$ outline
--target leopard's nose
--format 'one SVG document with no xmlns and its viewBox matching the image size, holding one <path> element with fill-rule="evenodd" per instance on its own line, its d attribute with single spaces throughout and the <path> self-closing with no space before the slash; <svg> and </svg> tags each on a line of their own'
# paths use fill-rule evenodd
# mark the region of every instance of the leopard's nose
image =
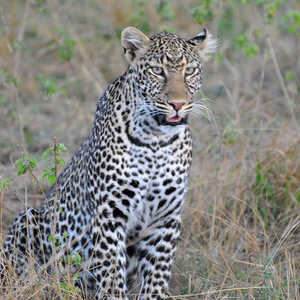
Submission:
<svg viewBox="0 0 300 300">
<path fill-rule="evenodd" d="M 177 111 L 179 111 L 185 103 L 186 102 L 179 102 L 169 101 L 168 104 L 169 104 Z"/>
</svg>

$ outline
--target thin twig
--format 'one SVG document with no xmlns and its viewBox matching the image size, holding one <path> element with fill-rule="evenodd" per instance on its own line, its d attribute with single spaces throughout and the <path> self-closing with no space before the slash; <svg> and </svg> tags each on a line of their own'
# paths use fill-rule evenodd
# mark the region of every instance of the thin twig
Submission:
<svg viewBox="0 0 300 300">
<path fill-rule="evenodd" d="M 19 69 L 21 57 L 21 46 L 20 46 L 24 38 L 24 34 L 27 23 L 30 7 L 30 1 L 26 1 L 24 13 L 23 18 L 17 39 L 19 46 L 16 50 L 16 54 L 14 58 L 15 59 L 14 64 L 14 77 L 17 81 L 15 84 L 15 94 L 17 113 L 18 113 L 19 125 L 20 134 L 23 146 L 24 149 L 25 147 L 24 125 L 24 124 L 22 116 L 22 112 L 23 110 L 21 106 L 22 106 L 21 100 L 19 94 L 19 86 L 18 88 L 19 80 L 20 75 L 19 77 L 20 72 Z"/>
<path fill-rule="evenodd" d="M 53 261 L 53 270 L 56 275 L 59 275 L 58 268 L 57 262 L 58 264 L 56 245 L 56 234 L 57 214 L 57 210 L 58 194 L 57 173 L 57 146 L 56 137 L 54 137 L 53 140 L 54 169 L 55 175 L 55 193 L 53 201 L 53 207 L 52 234 L 52 254 L 54 258 Z M 59 283 L 59 276 L 56 276 L 56 279 L 58 285 Z M 61 293 L 61 290 L 58 291 Z"/>
<path fill-rule="evenodd" d="M 39 180 L 33 172 L 32 170 L 29 170 L 30 174 L 35 182 L 36 182 L 38 186 L 43 197 L 44 198 L 46 197 L 45 193 L 43 189 Z"/>
<path fill-rule="evenodd" d="M 297 217 L 295 222 L 292 224 L 287 226 L 286 230 L 285 230 L 277 244 L 273 250 L 270 256 L 270 258 L 268 262 L 265 267 L 265 272 L 267 269 L 271 264 L 278 253 L 282 246 L 287 240 L 291 235 L 292 232 L 300 226 L 300 217 Z"/>
<path fill-rule="evenodd" d="M 0 243 L 2 246 L 3 227 L 3 205 L 4 193 L 4 189 L 5 188 L 1 189 L 0 194 Z"/>
<path fill-rule="evenodd" d="M 275 70 L 281 86 L 281 88 L 286 99 L 291 116 L 296 125 L 297 124 L 294 111 L 292 106 L 292 102 L 287 91 L 282 75 L 280 70 L 278 62 L 276 58 L 275 52 L 273 47 L 272 42 L 270 37 L 268 37 L 267 40 L 268 45 L 270 49 L 270 53 L 272 60 L 274 64 Z"/>
<path fill-rule="evenodd" d="M 242 291 L 253 289 L 263 289 L 268 288 L 265 286 L 253 286 L 249 287 L 246 287 L 230 288 L 215 290 L 210 291 L 206 292 L 193 294 L 177 295 L 172 295 L 171 298 L 174 299 L 183 299 L 193 297 L 205 296 L 212 295 L 214 294 L 227 292 Z M 137 296 L 137 294 L 132 294 L 129 296 Z"/>
<path fill-rule="evenodd" d="M 76 46 L 80 55 L 83 61 L 79 63 L 82 71 L 83 71 L 86 76 L 87 79 L 94 84 L 97 90 L 97 92 L 100 96 L 102 94 L 107 83 L 103 76 L 102 75 L 97 69 L 94 64 L 91 60 L 88 54 L 85 46 L 82 40 L 77 33 L 73 30 L 72 26 L 69 26 L 68 22 L 62 23 L 62 19 L 61 18 L 57 12 L 57 10 L 53 7 L 52 12 L 53 10 L 52 16 L 54 20 L 55 24 L 65 28 L 72 38 L 72 39 L 76 41 Z"/>
</svg>

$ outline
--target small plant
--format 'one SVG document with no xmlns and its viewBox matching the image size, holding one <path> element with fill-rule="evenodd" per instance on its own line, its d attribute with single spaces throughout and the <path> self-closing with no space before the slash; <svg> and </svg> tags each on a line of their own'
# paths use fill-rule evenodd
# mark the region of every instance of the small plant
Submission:
<svg viewBox="0 0 300 300">
<path fill-rule="evenodd" d="M 260 164 L 257 164 L 256 169 L 256 177 L 255 188 L 256 192 L 259 197 L 258 199 L 257 208 L 259 213 L 264 221 L 265 226 L 269 227 L 276 218 L 280 212 L 280 208 L 278 204 L 271 185 L 267 177 L 264 173 Z"/>
<path fill-rule="evenodd" d="M 33 0 L 32 2 L 38 7 L 38 11 L 42 14 L 46 14 L 50 12 L 50 10 L 48 6 L 47 5 L 47 0 Z"/>
<path fill-rule="evenodd" d="M 75 54 L 76 48 L 76 41 L 72 39 L 69 35 L 65 35 L 62 41 L 62 43 L 60 47 L 58 49 L 58 53 L 60 58 L 62 62 L 66 62 L 70 61 Z"/>
<path fill-rule="evenodd" d="M 165 20 L 170 21 L 174 19 L 174 13 L 171 6 L 171 1 L 169 0 L 164 0 L 160 1 L 158 8 L 157 6 L 157 11 L 159 14 L 162 20 Z"/>
<path fill-rule="evenodd" d="M 0 85 L 1 83 L 6 84 L 13 83 L 16 87 L 20 88 L 21 86 L 21 82 L 16 79 L 13 75 L 3 70 L 0 70 Z"/>
<path fill-rule="evenodd" d="M 5 104 L 9 101 L 5 98 L 3 97 L 2 97 L 0 99 L 0 105 Z"/>
<path fill-rule="evenodd" d="M 300 12 L 295 10 L 289 10 L 285 16 L 281 18 L 282 27 L 287 31 L 294 34 L 299 37 L 300 35 Z"/>
<path fill-rule="evenodd" d="M 82 257 L 78 252 L 74 251 L 72 253 L 63 257 L 58 260 L 58 268 L 61 273 L 64 274 L 59 281 L 59 285 L 66 299 L 70 299 L 69 297 L 80 292 L 79 288 L 75 286 L 75 282 L 79 279 L 79 273 L 73 271 L 82 264 Z M 53 244 L 54 251 L 58 254 L 62 249 L 63 251 L 64 246 L 67 242 L 69 235 L 66 231 L 61 239 L 57 236 L 50 234 L 47 240 Z M 68 270 L 74 272 L 66 272 L 66 268 Z"/>
<path fill-rule="evenodd" d="M 15 163 L 17 165 L 18 169 L 18 174 L 19 176 L 24 174 L 28 172 L 32 173 L 32 171 L 36 168 L 37 162 L 35 158 L 31 158 L 23 153 L 22 152 L 23 157 L 17 160 Z"/>
<path fill-rule="evenodd" d="M 199 24 L 203 24 L 208 21 L 210 21 L 212 20 L 214 16 L 212 6 L 212 1 L 210 0 L 204 0 L 206 1 L 201 1 L 201 4 L 198 6 L 192 9 L 191 14 L 194 20 Z"/>
<path fill-rule="evenodd" d="M 265 12 L 265 17 L 264 21 L 266 24 L 270 24 L 273 23 L 277 12 L 278 12 L 280 5 L 285 0 L 279 0 L 271 1 L 261 0 L 257 3 L 262 6 Z"/>
<path fill-rule="evenodd" d="M 22 157 L 18 159 L 15 163 L 18 169 L 18 176 L 20 176 L 25 174 L 28 172 L 29 172 L 32 178 L 32 181 L 38 183 L 41 193 L 43 194 L 43 191 L 40 185 L 39 186 L 39 181 L 37 177 L 35 175 L 33 171 L 36 169 L 37 165 L 37 160 L 34 158 L 24 154 L 25 153 L 22 153 Z"/>
<path fill-rule="evenodd" d="M 0 193 L 8 189 L 13 180 L 12 178 L 5 178 L 1 180 L 0 181 Z"/>
<path fill-rule="evenodd" d="M 229 124 L 225 127 L 223 135 L 223 140 L 226 145 L 231 146 L 232 146 L 237 142 L 239 133 L 238 132 L 238 131 L 234 126 L 233 124 Z"/>
<path fill-rule="evenodd" d="M 259 46 L 256 43 L 249 41 L 246 35 L 247 34 L 243 34 L 239 35 L 235 38 L 237 47 L 249 58 L 251 58 L 258 54 L 260 49 L 259 50 Z"/>
<path fill-rule="evenodd" d="M 143 31 L 146 33 L 149 33 L 151 29 L 151 26 L 148 20 L 146 13 L 145 8 L 147 1 L 143 0 L 133 0 L 132 3 L 132 7 L 133 11 L 136 11 L 136 13 L 131 19 L 131 24 L 138 27 Z"/>
<path fill-rule="evenodd" d="M 67 152 L 67 147 L 63 144 L 60 143 L 56 145 L 54 142 L 54 145 L 49 147 L 50 148 L 46 149 L 42 155 L 42 159 L 46 160 L 50 161 L 48 162 L 54 161 L 54 165 L 53 167 L 45 168 L 43 174 L 42 179 L 44 180 L 48 180 L 49 184 L 54 184 L 56 181 L 57 177 L 56 172 L 57 174 L 57 166 L 61 166 L 64 167 L 65 165 L 65 161 L 60 157 L 66 150 Z"/>
<path fill-rule="evenodd" d="M 48 238 L 48 242 L 50 242 L 54 244 L 56 248 L 56 252 L 57 251 L 61 248 L 60 245 L 59 237 L 54 235 L 50 234 Z"/>
<path fill-rule="evenodd" d="M 64 92 L 65 92 L 63 88 L 59 88 L 57 82 L 54 78 L 48 77 L 43 76 L 45 75 L 40 75 L 36 77 L 37 80 L 40 84 L 40 90 L 45 97 L 49 100 L 55 95 L 58 94 L 64 94 Z"/>
<path fill-rule="evenodd" d="M 2 243 L 3 224 L 3 207 L 4 191 L 8 189 L 13 180 L 12 178 L 5 178 L 0 180 L 0 243 Z M 1 259 L 0 262 L 1 264 Z"/>
<path fill-rule="evenodd" d="M 67 152 L 67 147 L 63 144 L 59 143 L 59 144 L 54 143 L 54 145 L 45 150 L 42 155 L 42 159 L 49 162 L 54 162 L 54 165 L 48 168 L 45 168 L 42 177 L 43 181 L 48 180 L 49 184 L 53 184 L 56 182 L 57 174 L 57 166 L 65 167 L 65 161 L 60 157 L 66 150 Z M 18 175 L 20 176 L 29 172 L 33 178 L 33 181 L 39 182 L 37 178 L 33 172 L 37 166 L 37 162 L 36 158 L 30 157 L 22 152 L 22 157 L 18 159 L 15 163 L 18 169 Z"/>
<path fill-rule="evenodd" d="M 67 261 L 68 265 L 80 265 L 82 262 L 82 258 L 80 254 L 74 251 L 75 252 L 73 252 L 69 255 L 67 257 Z"/>
<path fill-rule="evenodd" d="M 300 203 L 300 187 L 296 196 L 296 200 L 299 204 Z"/>
<path fill-rule="evenodd" d="M 288 71 L 285 73 L 285 80 L 288 81 L 294 81 L 296 78 L 296 76 L 294 72 Z"/>
</svg>

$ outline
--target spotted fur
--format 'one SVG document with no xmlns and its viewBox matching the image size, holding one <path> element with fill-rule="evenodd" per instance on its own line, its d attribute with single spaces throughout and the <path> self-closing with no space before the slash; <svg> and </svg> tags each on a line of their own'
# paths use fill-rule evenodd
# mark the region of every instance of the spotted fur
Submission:
<svg viewBox="0 0 300 300">
<path fill-rule="evenodd" d="M 6 260 L 1 262 L 2 270 L 10 264 L 19 276 L 25 276 L 28 267 L 29 255 L 34 258 L 36 264 L 51 272 L 53 250 L 57 252 L 58 259 L 77 253 L 81 255 L 83 262 L 81 276 L 78 285 L 95 299 L 101 299 L 106 295 L 114 295 L 114 299 L 125 299 L 131 282 L 138 277 L 140 281 L 140 299 L 168 299 L 168 284 L 171 274 L 171 267 L 181 226 L 181 212 L 187 190 L 189 173 L 192 156 L 192 140 L 187 121 L 188 113 L 194 108 L 193 95 L 200 90 L 202 82 L 202 63 L 215 46 L 215 42 L 205 29 L 193 39 L 186 40 L 174 34 L 164 32 L 148 37 L 134 27 L 128 27 L 122 33 L 122 46 L 130 65 L 125 73 L 108 86 L 105 92 L 98 102 L 92 130 L 59 177 L 57 184 L 52 186 L 46 196 L 45 200 L 39 209 L 30 208 L 20 215 L 11 226 L 4 243 L 4 249 Z"/>
</svg>

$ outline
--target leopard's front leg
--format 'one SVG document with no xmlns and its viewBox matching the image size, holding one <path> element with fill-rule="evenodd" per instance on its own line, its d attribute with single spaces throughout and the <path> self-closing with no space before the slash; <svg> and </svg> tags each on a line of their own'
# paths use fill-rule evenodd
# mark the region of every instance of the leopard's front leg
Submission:
<svg viewBox="0 0 300 300">
<path fill-rule="evenodd" d="M 139 273 L 140 271 L 142 285 L 141 290 L 141 299 L 146 300 L 154 300 L 171 299 L 167 292 L 168 288 L 168 284 L 171 274 L 171 269 L 176 249 L 177 241 L 180 235 L 181 223 L 180 217 L 175 217 L 177 218 L 168 219 L 165 224 L 156 228 L 154 233 L 140 242 L 138 247 L 139 249 Z"/>
<path fill-rule="evenodd" d="M 125 235 L 124 227 L 121 222 L 113 218 L 111 214 L 105 212 L 97 216 L 95 224 L 92 229 L 92 242 L 93 246 L 92 257 L 90 257 L 91 263 L 89 267 L 91 273 L 96 281 L 96 292 L 95 299 L 99 300 L 102 299 L 127 299 L 125 295 L 127 291 L 126 284 L 126 258 Z"/>
</svg>

